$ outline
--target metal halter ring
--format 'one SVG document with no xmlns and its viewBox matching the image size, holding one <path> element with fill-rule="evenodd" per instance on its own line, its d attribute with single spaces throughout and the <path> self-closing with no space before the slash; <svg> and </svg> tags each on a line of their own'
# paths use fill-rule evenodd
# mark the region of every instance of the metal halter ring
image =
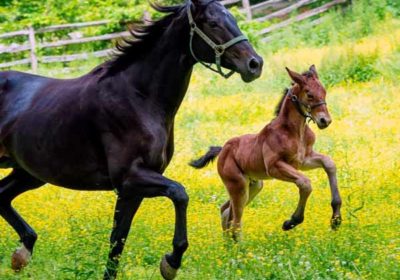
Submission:
<svg viewBox="0 0 400 280">
<path fill-rule="evenodd" d="M 189 0 L 188 3 L 187 13 L 190 27 L 191 28 L 190 33 L 190 40 L 189 45 L 191 54 L 196 61 L 200 63 L 207 68 L 219 74 L 225 78 L 228 78 L 233 75 L 235 71 L 231 70 L 230 72 L 225 74 L 222 70 L 221 62 L 221 58 L 227 49 L 234 45 L 243 41 L 248 41 L 247 37 L 243 35 L 240 35 L 223 44 L 217 44 L 212 41 L 202 30 L 198 28 L 193 18 L 191 11 L 192 2 Z M 215 54 L 215 62 L 217 69 L 212 68 L 212 63 L 208 64 L 198 59 L 194 53 L 193 46 L 193 38 L 195 33 L 208 45 L 214 50 Z"/>
<path fill-rule="evenodd" d="M 301 114 L 304 118 L 309 119 L 315 122 L 311 114 L 311 112 L 313 109 L 326 104 L 325 100 L 314 104 L 306 104 L 299 100 L 297 96 L 292 94 L 292 89 L 290 89 L 287 94 L 290 99 L 295 105 L 296 110 Z M 305 112 L 303 109 L 304 107 L 306 110 Z"/>
</svg>

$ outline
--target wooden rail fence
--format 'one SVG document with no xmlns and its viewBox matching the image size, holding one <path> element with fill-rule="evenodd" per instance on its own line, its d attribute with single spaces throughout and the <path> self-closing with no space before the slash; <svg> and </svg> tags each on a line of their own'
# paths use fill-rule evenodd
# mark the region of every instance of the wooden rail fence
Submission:
<svg viewBox="0 0 400 280">
<path fill-rule="evenodd" d="M 19 36 L 27 36 L 27 41 L 23 44 L 0 45 L 0 55 L 3 53 L 16 53 L 29 51 L 29 57 L 4 63 L 0 63 L 0 68 L 4 68 L 26 64 L 30 64 L 33 72 L 37 72 L 38 63 L 68 62 L 76 60 L 88 59 L 90 57 L 104 57 L 110 55 L 113 49 L 108 49 L 87 53 L 81 53 L 68 55 L 46 56 L 38 57 L 37 52 L 39 49 L 52 48 L 69 45 L 100 41 L 108 41 L 130 35 L 127 31 L 88 37 L 65 39 L 52 42 L 37 42 L 35 35 L 50 32 L 106 25 L 112 23 L 109 19 L 89 22 L 65 24 L 45 27 L 36 30 L 32 27 L 23 30 L 0 34 L 0 39 L 12 38 Z M 293 17 L 288 17 L 291 13 L 318 1 L 319 0 L 269 0 L 253 5 L 251 5 L 249 0 L 224 0 L 220 2 L 228 7 L 235 6 L 239 6 L 240 11 L 245 14 L 248 21 L 253 21 L 262 22 L 281 19 L 281 21 L 259 31 L 258 35 L 260 36 L 262 41 L 266 42 L 273 39 L 271 33 L 288 26 L 293 23 L 321 15 L 330 9 L 338 5 L 349 4 L 352 0 L 333 0 L 318 7 L 308 10 Z M 317 25 L 323 21 L 324 17 L 322 16 L 310 22 L 309 25 Z M 148 12 L 143 15 L 144 20 L 149 19 Z"/>
</svg>

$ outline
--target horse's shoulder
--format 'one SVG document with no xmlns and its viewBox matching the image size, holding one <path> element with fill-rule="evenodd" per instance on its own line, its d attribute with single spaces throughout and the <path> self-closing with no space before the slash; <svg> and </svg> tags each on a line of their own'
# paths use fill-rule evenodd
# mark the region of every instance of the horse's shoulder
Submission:
<svg viewBox="0 0 400 280">
<path fill-rule="evenodd" d="M 315 133 L 311 130 L 311 129 L 308 125 L 306 126 L 305 135 L 306 143 L 309 145 L 313 145 L 316 139 Z"/>
</svg>

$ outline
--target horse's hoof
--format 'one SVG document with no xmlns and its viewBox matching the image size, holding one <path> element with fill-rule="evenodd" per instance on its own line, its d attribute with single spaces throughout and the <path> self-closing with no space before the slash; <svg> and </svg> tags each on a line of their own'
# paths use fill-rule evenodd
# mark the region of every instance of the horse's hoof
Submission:
<svg viewBox="0 0 400 280">
<path fill-rule="evenodd" d="M 341 216 L 334 216 L 333 218 L 332 216 L 331 222 L 331 226 L 332 230 L 337 230 L 341 224 L 342 220 Z"/>
<path fill-rule="evenodd" d="M 162 259 L 160 265 L 160 271 L 163 278 L 163 279 L 167 280 L 171 280 L 175 278 L 177 273 L 177 271 L 178 269 L 173 268 L 168 262 L 166 256 L 168 255 L 165 255 Z"/>
<path fill-rule="evenodd" d="M 19 271 L 29 263 L 31 256 L 31 254 L 29 250 L 23 245 L 19 248 L 13 253 L 11 261 L 11 266 L 14 271 Z"/>
<path fill-rule="evenodd" d="M 224 232 L 228 230 L 230 228 L 229 215 L 229 208 L 225 210 L 221 215 L 221 225 Z"/>
<path fill-rule="evenodd" d="M 291 230 L 292 229 L 298 225 L 300 223 L 297 223 L 291 220 L 288 220 L 284 222 L 282 228 L 285 231 Z"/>
<path fill-rule="evenodd" d="M 284 231 L 290 230 L 291 229 L 295 227 L 295 226 L 292 222 L 291 220 L 288 220 L 284 222 L 282 228 Z"/>
</svg>

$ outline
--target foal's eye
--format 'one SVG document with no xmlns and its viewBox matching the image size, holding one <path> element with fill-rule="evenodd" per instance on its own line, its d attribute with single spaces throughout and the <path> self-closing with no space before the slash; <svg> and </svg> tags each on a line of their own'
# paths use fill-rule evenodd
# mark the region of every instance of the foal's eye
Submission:
<svg viewBox="0 0 400 280">
<path fill-rule="evenodd" d="M 312 93 L 308 92 L 306 92 L 307 98 L 309 100 L 313 100 L 313 96 Z"/>
</svg>

